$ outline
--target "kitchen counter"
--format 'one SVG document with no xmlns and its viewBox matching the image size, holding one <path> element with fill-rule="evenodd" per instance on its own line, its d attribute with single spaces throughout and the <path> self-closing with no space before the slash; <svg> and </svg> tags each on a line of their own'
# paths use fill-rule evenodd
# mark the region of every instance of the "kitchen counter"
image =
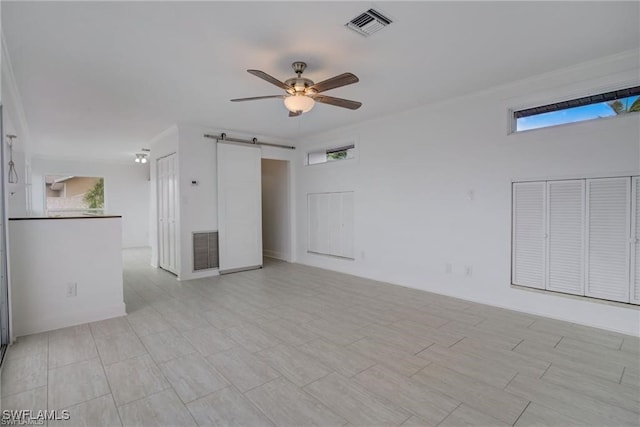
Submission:
<svg viewBox="0 0 640 427">
<path fill-rule="evenodd" d="M 23 217 L 9 218 L 9 221 L 38 220 L 50 220 L 73 219 L 91 219 L 114 218 L 123 218 L 119 215 L 85 215 L 83 216 L 43 216 L 27 217 Z"/>
</svg>

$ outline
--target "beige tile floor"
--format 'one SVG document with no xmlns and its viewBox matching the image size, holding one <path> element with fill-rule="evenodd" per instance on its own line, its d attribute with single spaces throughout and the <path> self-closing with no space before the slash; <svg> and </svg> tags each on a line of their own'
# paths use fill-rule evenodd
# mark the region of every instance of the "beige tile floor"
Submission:
<svg viewBox="0 0 640 427">
<path fill-rule="evenodd" d="M 561 426 L 640 426 L 640 342 L 638 338 L 496 308 L 309 267 L 266 260 L 265 269 L 179 283 L 168 273 L 148 267 L 148 250 L 125 250 L 125 294 L 128 316 L 20 338 L 10 347 L 2 376 L 2 409 L 69 409 L 72 420 L 49 425 L 286 426 L 451 426 L 474 425 Z"/>
</svg>

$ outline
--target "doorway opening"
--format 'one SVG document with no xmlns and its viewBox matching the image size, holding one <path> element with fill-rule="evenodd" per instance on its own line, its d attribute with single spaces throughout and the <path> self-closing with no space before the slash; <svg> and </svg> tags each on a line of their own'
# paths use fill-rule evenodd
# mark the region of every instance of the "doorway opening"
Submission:
<svg viewBox="0 0 640 427">
<path fill-rule="evenodd" d="M 289 175 L 290 161 L 267 159 L 263 158 L 261 162 L 262 178 L 262 230 L 263 256 L 290 262 L 291 257 L 290 216 L 290 184 Z"/>
</svg>

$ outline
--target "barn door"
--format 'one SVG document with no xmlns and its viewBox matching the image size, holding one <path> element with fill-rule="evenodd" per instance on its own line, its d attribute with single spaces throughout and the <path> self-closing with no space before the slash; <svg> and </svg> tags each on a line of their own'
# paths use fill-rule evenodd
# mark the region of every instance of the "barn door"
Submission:
<svg viewBox="0 0 640 427">
<path fill-rule="evenodd" d="M 218 195 L 219 260 L 219 269 L 222 274 L 262 267 L 262 223 L 261 182 L 261 149 L 256 146 L 217 142 Z"/>
</svg>

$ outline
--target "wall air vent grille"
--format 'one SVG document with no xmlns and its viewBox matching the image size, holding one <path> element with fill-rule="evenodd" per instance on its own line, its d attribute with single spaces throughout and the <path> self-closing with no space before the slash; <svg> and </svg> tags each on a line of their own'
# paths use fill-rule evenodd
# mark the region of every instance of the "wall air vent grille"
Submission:
<svg viewBox="0 0 640 427">
<path fill-rule="evenodd" d="M 198 232 L 193 234 L 193 259 L 194 263 L 193 268 L 194 271 L 204 270 L 219 267 L 218 258 L 218 232 Z"/>
<path fill-rule="evenodd" d="M 392 23 L 392 20 L 374 9 L 370 9 L 348 22 L 345 26 L 366 37 L 367 37 Z"/>
</svg>

